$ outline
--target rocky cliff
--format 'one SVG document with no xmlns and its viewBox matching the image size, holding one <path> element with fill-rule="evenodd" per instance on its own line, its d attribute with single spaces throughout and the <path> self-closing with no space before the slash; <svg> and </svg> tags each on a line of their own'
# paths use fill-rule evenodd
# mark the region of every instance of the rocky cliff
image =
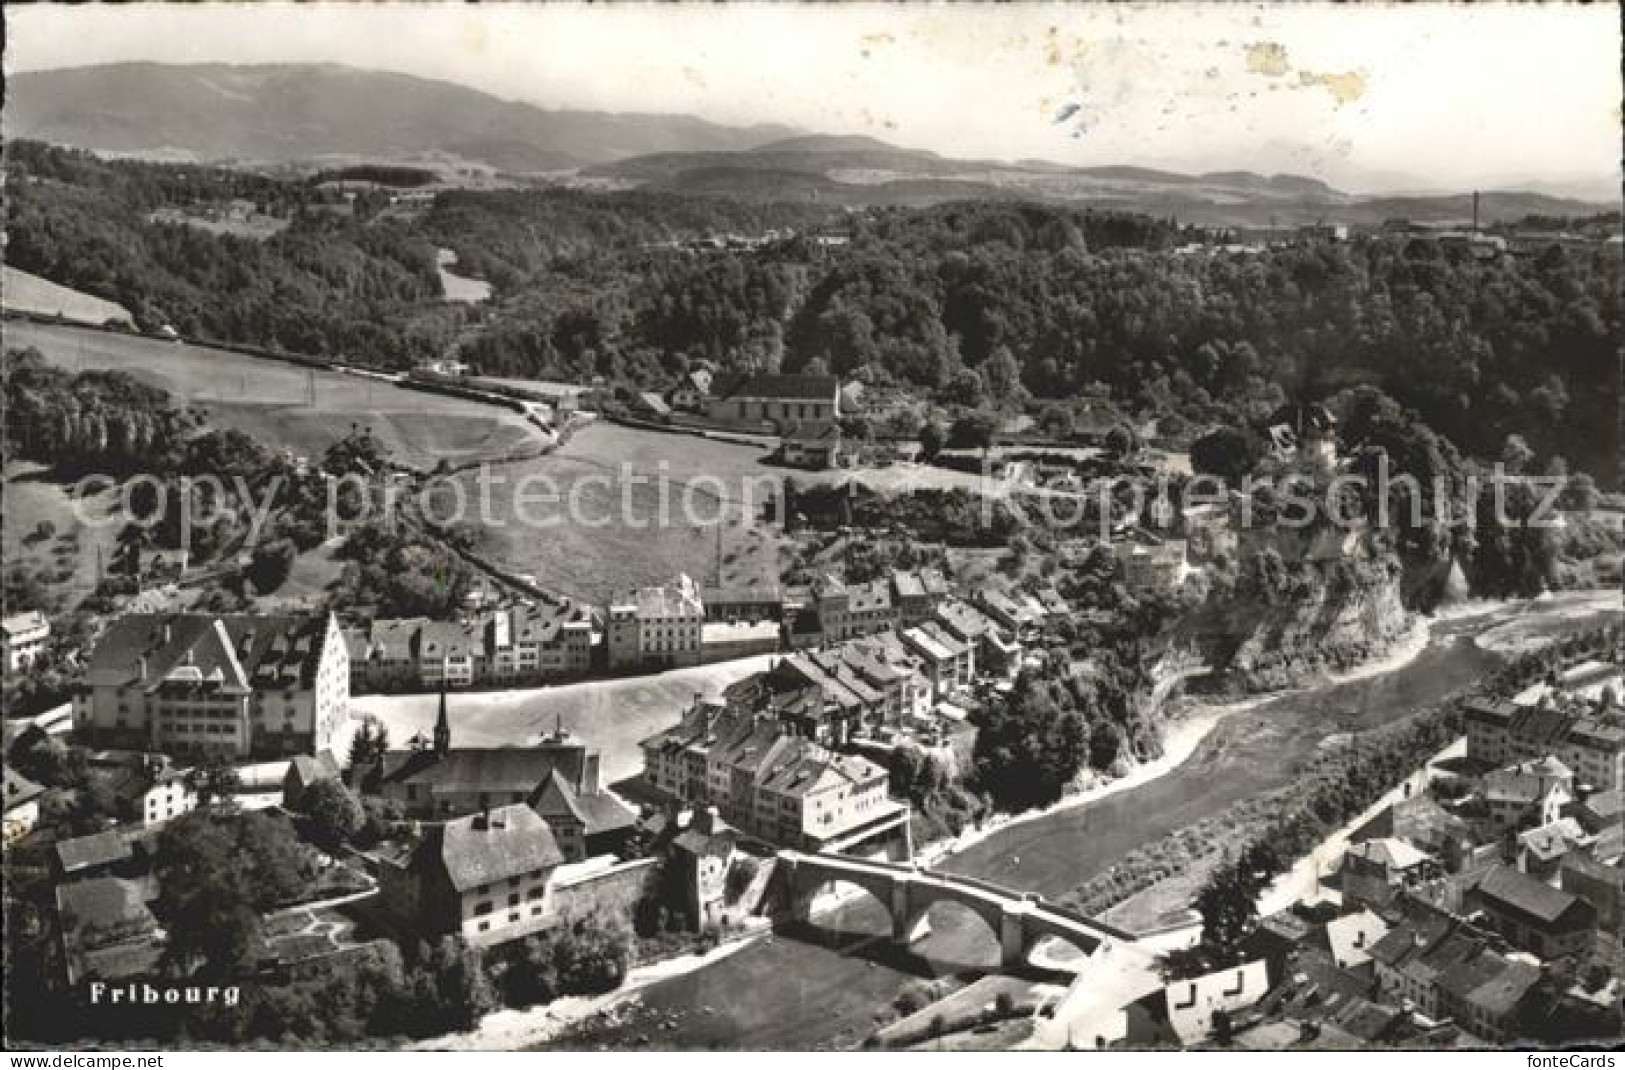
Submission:
<svg viewBox="0 0 1625 1070">
<path fill-rule="evenodd" d="M 1257 692 L 1301 685 L 1325 673 L 1346 670 L 1387 653 L 1410 629 L 1414 620 L 1403 604 L 1401 566 L 1392 557 L 1313 566 L 1301 587 L 1285 596 L 1266 596 L 1255 591 L 1240 591 L 1210 603 L 1199 616 L 1197 644 L 1223 679 L 1239 690 Z"/>
</svg>

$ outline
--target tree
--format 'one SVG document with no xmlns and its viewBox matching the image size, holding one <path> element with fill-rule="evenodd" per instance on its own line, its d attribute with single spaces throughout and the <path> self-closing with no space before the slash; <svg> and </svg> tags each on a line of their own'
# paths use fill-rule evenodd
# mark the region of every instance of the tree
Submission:
<svg viewBox="0 0 1625 1070">
<path fill-rule="evenodd" d="M 267 594 L 280 588 L 290 575 L 297 553 L 295 546 L 289 539 L 279 539 L 255 547 L 245 570 L 245 575 L 253 584 L 256 591 L 261 594 Z"/>
<path fill-rule="evenodd" d="M 997 414 L 985 411 L 976 410 L 963 414 L 952 423 L 947 436 L 947 446 L 957 449 L 986 449 L 992 446 L 1000 422 Z"/>
<path fill-rule="evenodd" d="M 1257 436 L 1246 430 L 1224 427 L 1210 432 L 1194 440 L 1189 451 L 1193 470 L 1199 473 L 1216 476 L 1232 487 L 1238 485 L 1243 477 L 1253 471 L 1263 455 L 1263 445 Z"/>
<path fill-rule="evenodd" d="M 934 460 L 940 453 L 946 441 L 946 435 L 941 425 L 933 420 L 927 420 L 920 428 L 919 438 L 921 449 L 921 458 L 926 461 Z"/>
<path fill-rule="evenodd" d="M 170 969 L 184 976 L 196 970 L 206 978 L 241 977 L 253 970 L 261 941 L 261 914 L 293 900 L 308 888 L 316 875 L 309 849 L 298 841 L 286 816 L 257 811 L 243 812 L 200 808 L 169 823 L 159 835 L 154 854 L 154 871 L 159 887 L 158 906 L 169 933 L 164 958 Z"/>
<path fill-rule="evenodd" d="M 1501 455 L 1501 461 L 1508 474 L 1517 475 L 1524 473 L 1529 465 L 1534 460 L 1535 452 L 1520 434 L 1509 434 L 1504 443 Z"/>
<path fill-rule="evenodd" d="M 332 778 L 317 781 L 306 789 L 302 803 L 307 816 L 312 841 L 327 850 L 334 851 L 351 842 L 362 830 L 366 822 L 366 816 L 361 802 L 342 781 Z"/>
<path fill-rule="evenodd" d="M 199 807 L 206 807 L 212 804 L 231 804 L 234 795 L 241 789 L 241 777 L 235 767 L 226 759 L 215 757 L 207 760 L 188 772 L 186 778 L 188 788 L 197 795 Z"/>
</svg>

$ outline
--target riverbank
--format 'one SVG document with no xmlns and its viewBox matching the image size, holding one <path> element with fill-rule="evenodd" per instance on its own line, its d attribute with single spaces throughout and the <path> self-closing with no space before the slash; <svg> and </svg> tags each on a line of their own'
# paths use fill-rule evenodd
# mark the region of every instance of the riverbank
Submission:
<svg viewBox="0 0 1625 1070">
<path fill-rule="evenodd" d="M 1273 691 L 1222 704 L 1198 705 L 1167 727 L 1162 756 L 1137 765 L 1124 775 L 1066 796 L 1050 806 L 1015 814 L 1003 814 L 951 840 L 938 841 L 915 852 L 923 864 L 931 864 L 954 855 L 1007 830 L 1032 822 L 1047 819 L 1062 813 L 1147 784 L 1183 764 L 1226 717 L 1310 688 L 1302 687 L 1281 691 Z M 1326 674 L 1316 686 L 1337 686 L 1403 669 L 1428 648 L 1432 632 L 1429 620 L 1418 617 L 1387 653 L 1344 672 Z"/>
<path fill-rule="evenodd" d="M 659 982 L 676 978 L 722 960 L 744 949 L 766 932 L 765 928 L 759 931 L 745 933 L 706 952 L 686 954 L 632 968 L 620 986 L 613 991 L 590 997 L 563 997 L 550 1003 L 522 1009 L 506 1009 L 486 1015 L 472 1031 L 441 1036 L 412 1045 L 408 1051 L 517 1051 L 548 1042 L 569 1026 L 620 1003 L 633 1000 L 641 990 Z"/>
</svg>

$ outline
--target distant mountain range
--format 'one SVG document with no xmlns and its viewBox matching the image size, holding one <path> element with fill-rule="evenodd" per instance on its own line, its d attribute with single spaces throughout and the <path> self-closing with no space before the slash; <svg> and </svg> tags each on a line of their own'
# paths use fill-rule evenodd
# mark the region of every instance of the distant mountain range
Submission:
<svg viewBox="0 0 1625 1070">
<path fill-rule="evenodd" d="M 256 65 L 129 63 L 13 74 L 8 81 L 4 118 L 8 137 L 38 139 L 105 152 L 259 162 L 297 162 L 325 156 L 404 158 L 425 154 L 456 156 L 505 170 L 528 172 L 568 169 L 650 152 L 745 149 L 796 132 L 784 126 L 728 127 L 689 116 L 550 110 L 504 100 L 460 86 L 393 73 L 359 70 L 331 64 Z"/>
<path fill-rule="evenodd" d="M 9 80 L 5 112 L 7 137 L 39 139 L 108 153 L 244 163 L 309 164 L 340 158 L 405 161 L 432 159 L 468 162 L 515 174 L 573 172 L 577 180 L 755 200 L 810 200 L 843 205 L 920 205 L 967 198 L 1058 201 L 1153 213 L 1211 225 L 1330 221 L 1370 225 L 1395 216 L 1430 222 L 1467 221 L 1472 210 L 1469 194 L 1354 195 L 1305 175 L 1224 171 L 1195 174 L 1137 166 L 1076 167 L 1041 161 L 958 160 L 861 136 L 805 134 L 777 125 L 730 127 L 689 116 L 552 110 L 504 100 L 463 87 L 404 75 L 320 64 L 250 66 L 131 63 L 16 74 Z M 1529 190 L 1491 190 L 1480 199 L 1483 222 L 1534 215 L 1586 215 L 1612 206 Z"/>
</svg>

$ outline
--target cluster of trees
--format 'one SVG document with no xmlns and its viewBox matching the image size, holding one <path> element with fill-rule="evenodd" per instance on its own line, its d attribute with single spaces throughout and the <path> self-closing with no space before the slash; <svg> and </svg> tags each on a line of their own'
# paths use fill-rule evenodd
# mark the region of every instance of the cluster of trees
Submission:
<svg viewBox="0 0 1625 1070">
<path fill-rule="evenodd" d="M 472 568 L 443 543 L 430 537 L 405 530 L 392 530 L 387 524 L 375 523 L 358 528 L 344 543 L 339 554 L 346 561 L 336 588 L 335 599 L 348 607 L 365 607 L 378 617 L 403 617 L 424 616 L 436 619 L 450 619 L 455 613 L 475 578 Z"/>
<path fill-rule="evenodd" d="M 1452 699 L 1439 708 L 1422 711 L 1395 723 L 1355 737 L 1352 741 L 1317 757 L 1293 783 L 1274 794 L 1275 817 L 1213 870 L 1196 897 L 1204 928 L 1196 946 L 1167 954 L 1158 964 L 1169 979 L 1197 976 L 1240 963 L 1258 923 L 1258 898 L 1277 876 L 1315 848 L 1328 834 L 1365 809 L 1461 732 L 1460 699 Z"/>
<path fill-rule="evenodd" d="M 1179 228 L 1145 216 L 1004 203 L 960 203 L 839 215 L 823 205 L 747 203 L 650 191 L 613 194 L 572 190 L 443 192 L 423 216 L 295 210 L 287 231 L 259 242 L 144 222 L 151 206 L 226 195 L 251 181 L 256 199 L 312 197 L 309 184 L 147 164 L 108 163 L 67 151 L 20 144 L 8 156 L 8 259 L 22 268 L 128 305 L 145 325 L 167 321 L 188 332 L 400 367 L 456 343 L 477 368 L 491 374 L 573 379 L 594 374 L 656 388 L 704 358 L 726 369 L 823 369 L 878 385 L 897 383 L 960 406 L 1020 406 L 1103 388 L 1129 411 L 1200 423 L 1246 424 L 1291 396 L 1319 397 L 1355 383 L 1375 383 L 1473 455 L 1491 456 L 1508 433 L 1524 430 L 1541 453 L 1558 452 L 1597 473 L 1615 462 L 1614 365 L 1620 339 L 1619 262 L 1601 245 L 1482 260 L 1428 243 L 1377 238 L 1199 255 L 1178 254 Z M 495 285 L 497 305 L 473 310 L 440 304 L 434 247 L 454 249 L 462 269 Z M 758 236 L 773 228 L 798 230 L 802 237 L 696 252 L 661 244 L 727 232 Z M 838 227 L 851 240 L 834 250 L 804 236 Z"/>
<path fill-rule="evenodd" d="M 192 414 L 172 407 L 168 392 L 149 385 L 120 370 L 95 370 L 72 373 L 47 363 L 35 349 L 8 349 L 4 355 L 7 456 L 50 464 L 64 479 L 91 472 L 116 476 L 149 470 L 178 460 L 196 420 Z"/>
<path fill-rule="evenodd" d="M 439 354 L 460 310 L 440 306 L 441 288 L 432 244 L 399 222 L 360 219 L 331 211 L 296 211 L 287 229 L 264 240 L 216 234 L 182 223 L 153 222 L 149 210 L 193 195 L 215 203 L 235 193 L 238 179 L 225 173 L 152 164 L 109 164 L 65 149 L 12 145 L 7 158 L 7 263 L 125 306 L 146 331 L 169 324 L 184 334 L 317 356 L 344 356 L 363 363 L 402 368 Z"/>
</svg>

